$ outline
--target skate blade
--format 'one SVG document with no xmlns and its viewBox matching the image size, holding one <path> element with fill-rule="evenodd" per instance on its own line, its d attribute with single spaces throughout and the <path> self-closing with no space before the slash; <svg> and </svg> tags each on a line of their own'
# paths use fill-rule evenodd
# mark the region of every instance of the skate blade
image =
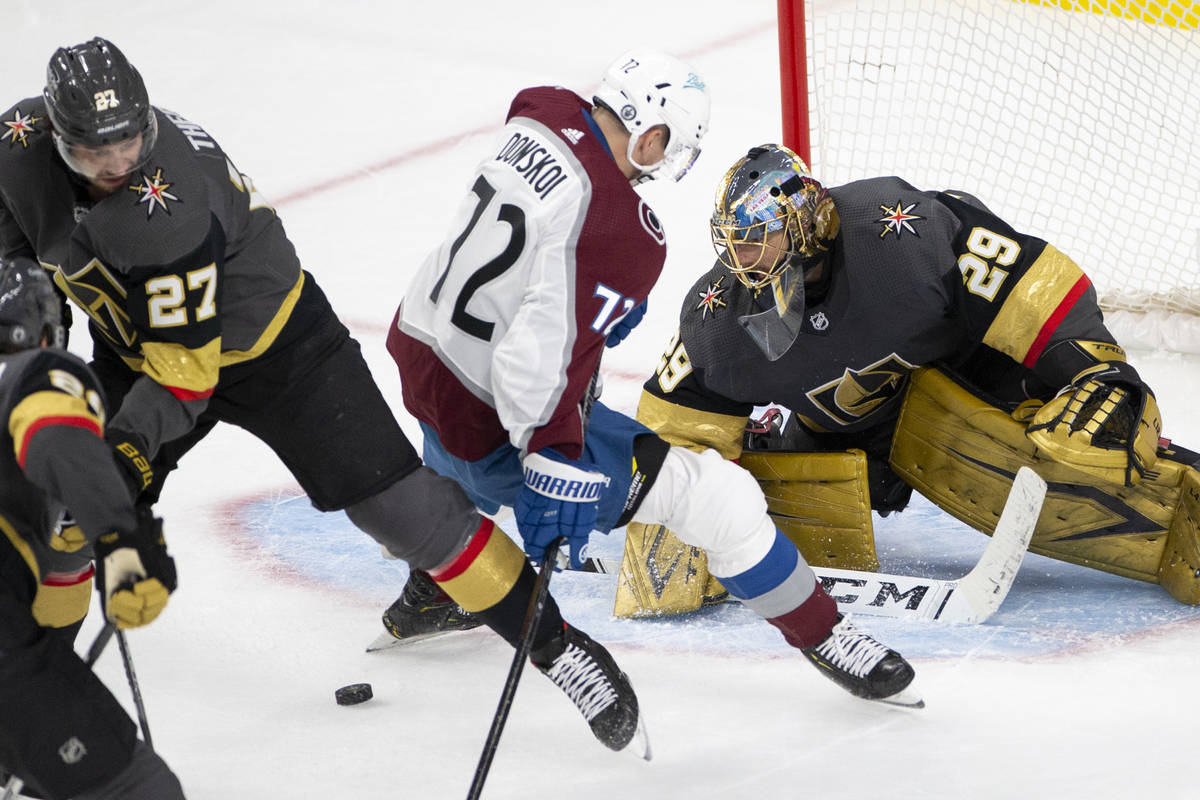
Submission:
<svg viewBox="0 0 1200 800">
<path fill-rule="evenodd" d="M 871 702 L 886 704 L 902 708 L 915 709 L 921 709 L 925 707 L 925 703 L 922 697 L 914 688 L 911 683 L 909 686 L 897 693 L 884 698 L 872 699 Z"/>
<path fill-rule="evenodd" d="M 385 629 L 380 635 L 366 647 L 366 652 L 377 652 L 427 641 L 456 631 L 438 631 L 406 637 L 402 639 L 398 639 Z"/>
<path fill-rule="evenodd" d="M 648 762 L 652 760 L 652 751 L 643 717 L 639 714 L 637 728 L 632 739 L 629 743 L 623 750 Z"/>
</svg>

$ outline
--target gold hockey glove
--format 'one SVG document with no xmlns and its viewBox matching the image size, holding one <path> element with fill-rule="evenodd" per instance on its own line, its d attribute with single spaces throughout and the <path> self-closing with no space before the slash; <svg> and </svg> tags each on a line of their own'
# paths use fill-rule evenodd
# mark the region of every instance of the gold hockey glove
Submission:
<svg viewBox="0 0 1200 800">
<path fill-rule="evenodd" d="M 1078 374 L 1070 384 L 1036 413 L 1026 431 L 1027 437 L 1050 458 L 1113 483 L 1131 486 L 1136 484 L 1154 464 L 1161 431 L 1161 419 L 1154 395 L 1140 379 L 1134 369 L 1124 362 L 1106 362 L 1089 368 Z"/>
<path fill-rule="evenodd" d="M 154 473 L 146 452 L 146 443 L 143 437 L 135 433 L 109 429 L 105 435 L 106 440 L 112 448 L 113 457 L 120 469 L 120 473 L 130 490 L 134 503 L 144 490 L 153 483 Z"/>
<path fill-rule="evenodd" d="M 95 543 L 97 583 L 106 617 L 123 630 L 151 623 L 166 606 L 169 594 L 177 587 L 177 576 L 173 558 L 168 555 L 162 531 L 162 520 L 154 516 L 147 506 L 138 507 L 137 527 L 133 532 L 114 531 L 100 536 Z"/>
</svg>

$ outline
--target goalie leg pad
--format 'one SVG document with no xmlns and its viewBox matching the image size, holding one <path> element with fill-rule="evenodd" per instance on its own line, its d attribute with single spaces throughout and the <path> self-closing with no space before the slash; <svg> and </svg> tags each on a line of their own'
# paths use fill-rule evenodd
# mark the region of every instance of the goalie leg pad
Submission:
<svg viewBox="0 0 1200 800">
<path fill-rule="evenodd" d="M 645 617 L 694 611 L 723 589 L 711 578 L 710 569 L 719 574 L 736 574 L 752 567 L 767 553 L 774 541 L 775 529 L 766 513 L 766 504 L 751 475 L 710 449 L 698 454 L 680 447 L 670 448 L 657 478 L 626 530 L 625 549 L 614 608 L 617 617 Z"/>
<path fill-rule="evenodd" d="M 1200 518 L 1200 500 L 1188 497 L 1185 480 L 1196 486 L 1196 469 L 1161 450 L 1153 468 L 1136 487 L 1122 487 L 1091 472 L 1081 471 L 1047 456 L 1025 436 L 1025 427 L 1008 413 L 980 399 L 937 370 L 927 368 L 914 372 L 896 429 L 891 455 L 892 468 L 926 497 L 957 518 L 989 535 L 993 532 L 1016 470 L 1029 465 L 1050 487 L 1030 548 L 1031 552 L 1140 580 L 1162 584 L 1178 601 L 1193 604 L 1200 602 L 1200 579 L 1186 565 L 1200 566 L 1196 520 Z"/>
<path fill-rule="evenodd" d="M 874 540 L 866 454 L 859 449 L 845 452 L 786 452 L 766 451 L 744 452 L 740 464 L 756 478 L 766 499 L 771 517 L 775 524 L 797 547 L 808 563 L 817 567 L 878 571 L 879 567 Z"/>
</svg>

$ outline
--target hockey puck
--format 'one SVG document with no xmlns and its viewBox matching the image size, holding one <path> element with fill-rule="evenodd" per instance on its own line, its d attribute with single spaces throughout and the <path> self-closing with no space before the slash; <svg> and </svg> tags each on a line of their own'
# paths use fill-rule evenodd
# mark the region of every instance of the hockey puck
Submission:
<svg viewBox="0 0 1200 800">
<path fill-rule="evenodd" d="M 335 692 L 335 698 L 338 705 L 346 706 L 359 704 L 365 702 L 373 697 L 372 686 L 368 683 L 356 683 L 339 688 Z"/>
</svg>

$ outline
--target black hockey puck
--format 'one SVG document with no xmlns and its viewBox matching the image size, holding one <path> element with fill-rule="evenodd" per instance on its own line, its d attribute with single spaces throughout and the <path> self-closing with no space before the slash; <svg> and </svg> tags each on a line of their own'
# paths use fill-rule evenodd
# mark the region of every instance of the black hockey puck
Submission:
<svg viewBox="0 0 1200 800">
<path fill-rule="evenodd" d="M 373 697 L 372 686 L 368 683 L 357 683 L 341 687 L 335 691 L 335 697 L 337 704 L 345 706 L 359 704 L 365 702 Z"/>
</svg>

